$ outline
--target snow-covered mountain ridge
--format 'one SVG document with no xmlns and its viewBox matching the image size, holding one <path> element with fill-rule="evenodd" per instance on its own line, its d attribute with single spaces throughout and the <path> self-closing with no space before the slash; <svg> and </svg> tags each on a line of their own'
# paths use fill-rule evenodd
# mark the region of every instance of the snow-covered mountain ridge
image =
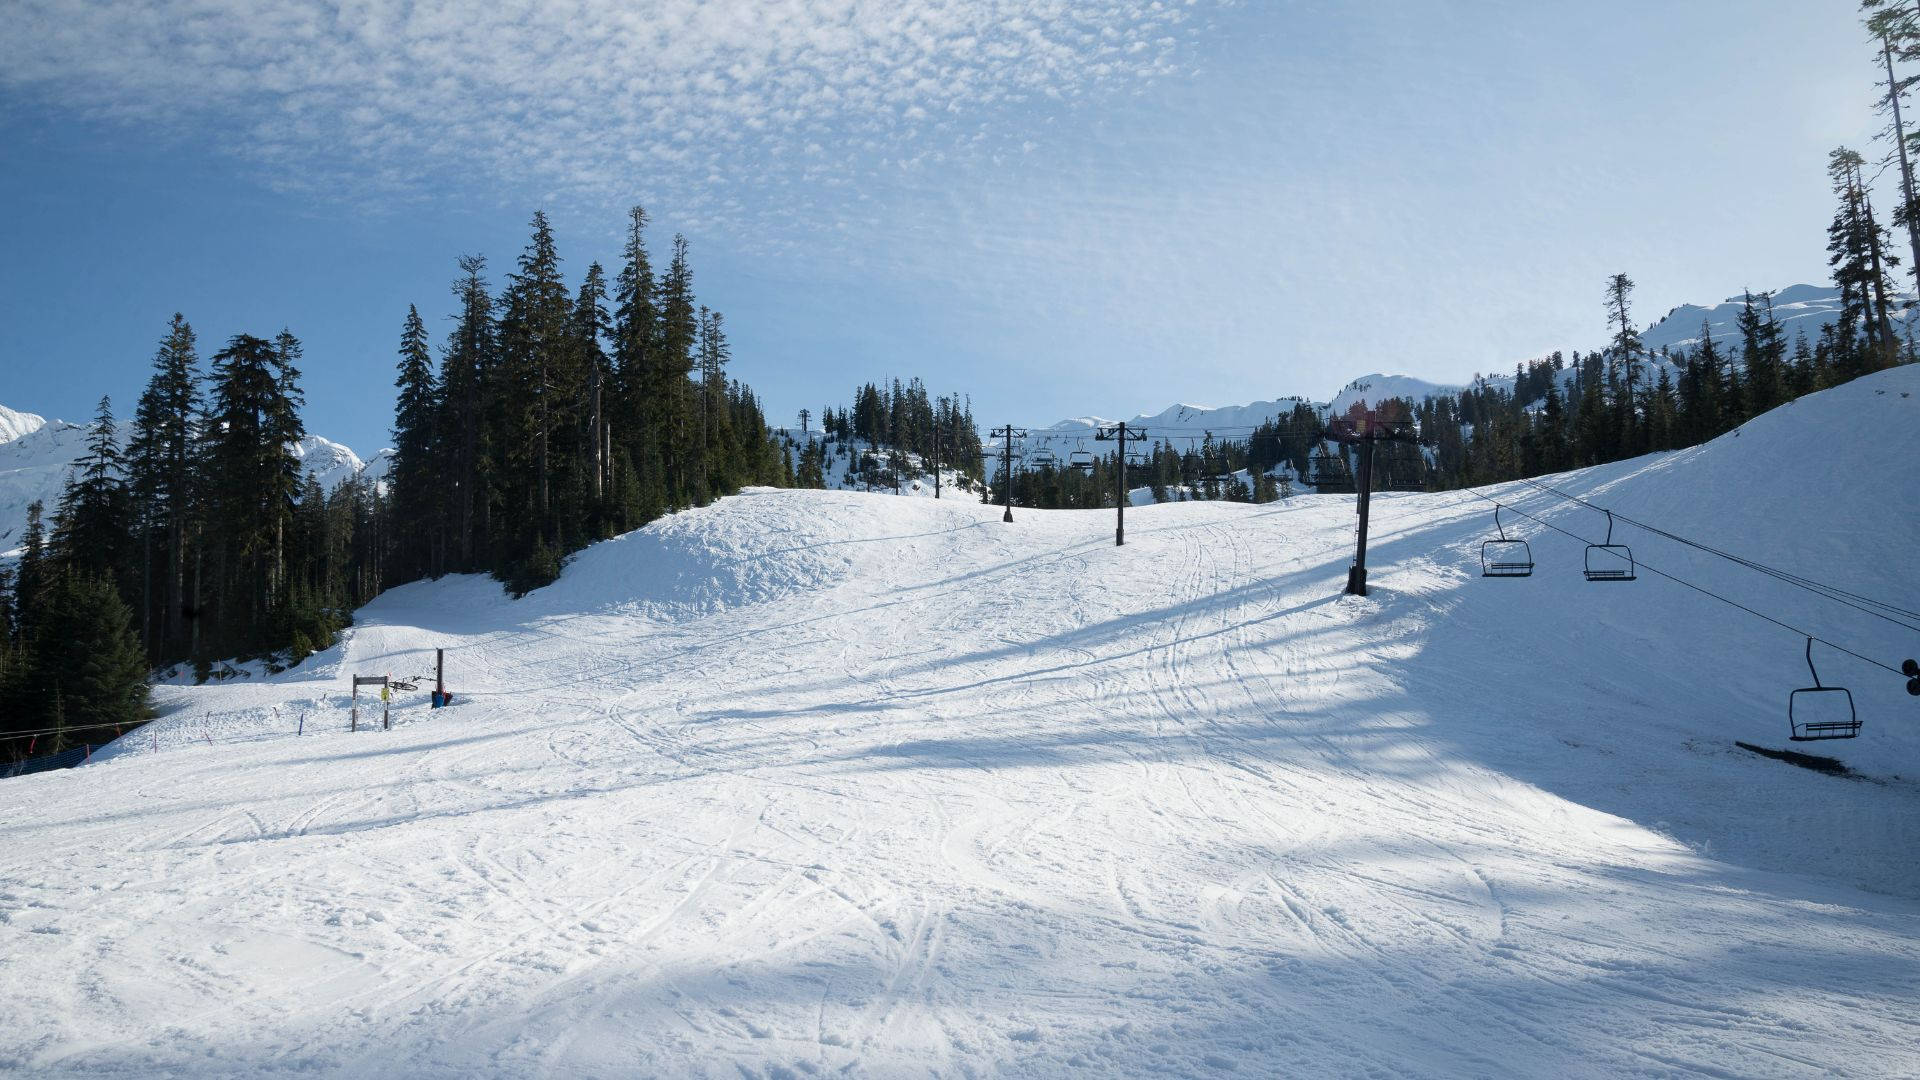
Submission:
<svg viewBox="0 0 1920 1080">
<path fill-rule="evenodd" d="M 44 426 L 47 421 L 37 414 L 18 412 L 0 404 L 0 444 L 11 442 Z"/>
<path fill-rule="evenodd" d="M 90 426 L 54 420 L 0 406 L 0 457 L 0 557 L 18 550 L 26 524 L 28 505 L 40 500 L 49 516 L 61 496 L 74 463 L 84 455 Z M 393 451 L 383 450 L 370 462 L 362 460 L 351 448 L 320 436 L 307 435 L 292 448 L 305 470 L 329 490 L 351 477 L 360 476 L 377 481 L 385 479 Z"/>
<path fill-rule="evenodd" d="M 1286 416 L 1296 403 L 1311 403 L 1325 415 L 1340 415 L 1358 401 L 1374 403 L 1393 398 L 1421 399 L 1457 393 L 1468 385 L 1439 383 L 1404 375 L 1372 374 L 1355 378 L 1326 400 L 1295 397 L 1223 407 L 1177 404 L 1155 414 L 1141 414 L 1126 421 L 1130 427 L 1144 428 L 1151 434 L 1199 435 L 1207 431 L 1241 433 L 1273 418 Z M 1718 345 L 1738 338 L 1737 320 L 1746 300 L 1744 293 L 1709 306 L 1686 304 L 1677 306 L 1641 331 L 1642 343 L 1656 355 L 1663 349 L 1692 349 L 1700 343 L 1703 322 Z M 1837 287 L 1797 284 L 1776 291 L 1772 297 L 1774 313 L 1790 345 L 1803 332 L 1810 341 L 1839 316 L 1840 293 Z M 1058 445 L 1091 437 L 1093 430 L 1116 423 L 1114 419 L 1088 416 L 1066 419 L 1044 428 L 1031 429 L 1030 445 Z M 1512 386 L 1512 376 L 1491 372 L 1485 381 L 1492 386 Z M 1902 306 L 1893 316 L 1904 327 L 1909 311 Z"/>
</svg>

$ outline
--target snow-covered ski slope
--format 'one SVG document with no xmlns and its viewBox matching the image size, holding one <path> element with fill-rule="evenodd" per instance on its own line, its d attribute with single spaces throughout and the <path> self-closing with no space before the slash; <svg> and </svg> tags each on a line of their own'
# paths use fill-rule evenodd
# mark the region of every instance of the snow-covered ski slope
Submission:
<svg viewBox="0 0 1920 1080">
<path fill-rule="evenodd" d="M 1461 493 L 1377 498 L 1371 598 L 1341 598 L 1353 522 L 1350 497 L 1306 496 L 1283 505 L 1169 504 L 1130 511 L 1127 547 L 1113 548 L 1111 513 L 1023 511 L 855 493 L 762 491 L 724 500 L 580 553 L 557 584 L 512 603 L 485 579 L 450 579 L 398 588 L 367 609 L 343 645 L 280 677 L 159 693 L 170 716 L 91 766 L 0 783 L 0 1068 L 52 1075 L 616 1076 L 1206 1075 L 1371 1076 L 1909 1076 L 1920 1074 L 1920 706 L 1889 673 L 1823 655 L 1822 677 L 1853 688 L 1868 726 L 1858 741 L 1824 744 L 1871 780 L 1828 777 L 1735 750 L 1733 739 L 1784 747 L 1786 691 L 1806 683 L 1799 638 L 1663 580 L 1586 584 L 1578 544 L 1521 521 L 1540 569 L 1521 581 L 1477 577 L 1488 505 Z M 1706 447 L 1559 477 L 1562 486 L 1669 529 L 1917 610 L 1913 564 L 1920 486 L 1920 368 L 1884 373 L 1781 409 Z M 1895 664 L 1920 644 L 1912 633 L 1666 542 L 1623 531 L 1642 560 Z M 345 731 L 350 672 L 424 673 L 444 645 L 459 705 L 435 713 L 405 694 L 392 731 Z M 1599 515 L 1511 487 L 1498 494 L 1568 529 L 1598 537 Z"/>
</svg>

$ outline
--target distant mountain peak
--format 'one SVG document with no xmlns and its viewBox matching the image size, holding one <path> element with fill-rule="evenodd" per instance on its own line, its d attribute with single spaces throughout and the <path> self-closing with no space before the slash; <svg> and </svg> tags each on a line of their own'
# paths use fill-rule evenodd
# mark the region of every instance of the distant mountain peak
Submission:
<svg viewBox="0 0 1920 1080">
<path fill-rule="evenodd" d="M 20 545 L 29 504 L 40 500 L 49 516 L 62 495 L 74 462 L 84 454 L 89 425 L 47 419 L 0 405 L 0 554 L 11 552 Z M 355 475 L 382 483 L 387 475 L 393 451 L 383 450 L 370 461 L 364 461 L 351 448 L 321 436 L 307 435 L 291 448 L 305 473 L 315 476 L 328 492 Z M 119 434 L 123 440 L 129 432 L 123 426 Z"/>
<path fill-rule="evenodd" d="M 0 444 L 12 442 L 45 426 L 48 421 L 40 415 L 16 411 L 0 405 Z"/>
</svg>

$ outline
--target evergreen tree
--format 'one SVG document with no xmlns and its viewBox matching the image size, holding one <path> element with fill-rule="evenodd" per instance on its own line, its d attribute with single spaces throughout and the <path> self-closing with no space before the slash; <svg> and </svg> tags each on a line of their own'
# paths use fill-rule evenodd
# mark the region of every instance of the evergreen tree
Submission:
<svg viewBox="0 0 1920 1080">
<path fill-rule="evenodd" d="M 555 436 L 569 424 L 584 381 L 576 369 L 578 354 L 568 338 L 571 305 L 559 268 L 560 262 L 546 215 L 536 211 L 532 223 L 533 234 L 502 299 L 500 329 L 502 372 L 499 400 L 504 413 L 502 458 L 507 530 L 499 534 L 509 558 L 525 558 L 538 541 L 554 547 L 565 543 L 553 505 Z"/>
<path fill-rule="evenodd" d="M 400 341 L 394 426 L 392 432 L 395 452 L 390 473 L 394 503 L 410 526 L 399 533 L 395 579 L 404 581 L 441 571 L 443 525 L 433 451 L 437 440 L 433 422 L 442 394 L 434 373 L 427 332 L 415 306 L 410 304 Z"/>
<path fill-rule="evenodd" d="M 213 377 L 205 459 L 210 541 L 215 562 L 214 591 L 208 602 L 224 631 L 220 646 L 245 653 L 270 648 L 271 614 L 284 593 L 287 528 L 302 475 L 292 448 L 305 433 L 299 415 L 298 370 L 292 365 L 299 355 L 297 342 L 284 332 L 274 344 L 247 334 L 235 334 L 212 362 Z"/>
<path fill-rule="evenodd" d="M 34 642 L 33 694 L 56 699 L 65 722 L 89 742 L 104 742 L 111 728 L 132 726 L 147 719 L 147 673 L 139 638 L 134 631 L 132 615 L 108 578 L 91 574 L 67 574 L 53 589 Z"/>
<path fill-rule="evenodd" d="M 646 213 L 638 205 L 629 211 L 628 230 L 623 253 L 624 265 L 617 279 L 612 332 L 613 352 L 614 404 L 611 410 L 615 442 L 626 451 L 616 455 L 616 529 L 633 529 L 662 514 L 669 504 L 664 446 L 668 415 L 661 396 L 669 386 L 661 371 L 663 348 L 658 288 L 645 244 Z"/>
<path fill-rule="evenodd" d="M 53 567 L 49 565 L 43 518 L 43 504 L 36 499 L 28 505 L 20 557 L 15 570 L 14 630 L 17 641 L 24 645 L 36 631 L 39 616 L 46 606 L 46 596 L 54 580 Z"/>
<path fill-rule="evenodd" d="M 1746 397 L 1745 415 L 1751 416 L 1770 409 L 1780 402 L 1782 388 L 1778 358 L 1779 336 L 1777 326 L 1756 305 L 1754 295 L 1748 292 L 1737 320 L 1742 339 L 1742 354 L 1745 370 L 1744 388 Z M 1762 293 L 1766 309 L 1770 312 L 1770 297 Z"/>
<path fill-rule="evenodd" d="M 458 261 L 461 274 L 452 287 L 460 305 L 455 326 L 442 352 L 442 390 L 445 427 L 435 429 L 439 463 L 436 473 L 451 502 L 448 513 L 451 542 L 445 566 L 460 573 L 482 569 L 490 511 L 488 490 L 493 474 L 487 429 L 488 399 L 495 394 L 496 346 L 492 299 L 484 275 L 486 260 L 481 256 L 464 256 Z"/>
<path fill-rule="evenodd" d="M 1624 272 L 1609 277 L 1606 300 L 1609 325 L 1613 332 L 1608 365 L 1617 365 L 1624 373 L 1623 386 L 1616 386 L 1614 373 L 1609 371 L 1609 384 L 1614 402 L 1615 417 L 1613 426 L 1617 444 L 1612 449 L 1633 453 L 1639 445 L 1635 413 L 1635 382 L 1639 360 L 1644 349 L 1630 318 L 1630 295 L 1635 284 Z"/>
<path fill-rule="evenodd" d="M 739 471 L 739 466 L 751 464 L 742 460 L 742 448 L 735 445 L 728 402 L 729 389 L 725 369 L 732 355 L 724 333 L 722 315 L 703 306 L 699 310 L 699 389 L 703 451 L 702 463 L 704 490 L 703 501 L 738 487 L 743 477 L 751 476 L 750 472 Z"/>
<path fill-rule="evenodd" d="M 109 398 L 102 396 L 88 434 L 85 453 L 75 463 L 56 512 L 52 547 L 56 558 L 67 572 L 106 577 L 125 573 L 134 551 L 129 526 L 129 501 L 121 453 Z"/>
<path fill-rule="evenodd" d="M 1727 395 L 1723 377 L 1725 363 L 1712 335 L 1710 326 L 1703 317 L 1700 344 L 1693 358 L 1694 390 L 1685 400 L 1690 419 L 1686 429 L 1690 442 L 1704 441 L 1726 430 L 1728 413 L 1732 407 Z"/>
<path fill-rule="evenodd" d="M 670 266 L 659 285 L 659 345 L 651 395 L 659 420 L 670 505 L 683 506 L 706 501 L 704 491 L 695 499 L 695 481 L 704 466 L 704 446 L 698 441 L 692 381 L 699 327 L 685 236 L 674 236 Z"/>
<path fill-rule="evenodd" d="M 1915 147 L 1906 129 L 1902 103 L 1916 78 L 1897 76 L 1894 65 L 1896 58 L 1909 62 L 1920 56 L 1920 12 L 1902 0 L 1861 0 L 1860 9 L 1868 15 L 1865 21 L 1869 32 L 1880 44 L 1880 63 L 1885 91 L 1876 106 L 1890 115 L 1891 125 L 1884 135 L 1892 141 L 1901 181 L 1901 203 L 1893 215 L 1893 224 L 1908 231 L 1912 265 L 1916 286 L 1920 288 L 1920 203 L 1917 199 L 1913 162 Z"/>
<path fill-rule="evenodd" d="M 189 530 L 195 521 L 195 451 L 200 435 L 195 423 L 202 409 L 196 338 L 190 325 L 176 312 L 154 359 L 154 370 L 137 404 L 127 458 L 129 483 L 142 541 L 142 621 L 154 659 L 180 659 L 187 649 L 184 613 Z"/>
<path fill-rule="evenodd" d="M 602 266 L 597 261 L 590 265 L 572 309 L 570 331 L 573 347 L 578 355 L 577 368 L 584 373 L 584 407 L 580 410 L 582 425 L 580 437 L 585 449 L 584 470 L 587 476 L 586 494 L 589 500 L 592 533 L 596 537 L 607 535 L 610 515 L 607 496 L 611 487 L 610 472 L 611 467 L 609 413 L 613 371 L 602 342 L 613 337 L 613 323 L 607 307 L 607 290 Z"/>
<path fill-rule="evenodd" d="M 1863 174 L 1864 160 L 1855 152 L 1842 146 L 1829 155 L 1829 176 L 1840 205 L 1828 230 L 1830 262 L 1835 283 L 1842 292 L 1842 307 L 1838 318 L 1841 374 L 1845 379 L 1893 365 L 1897 359 L 1887 297 L 1890 287 L 1885 273 L 1893 260 L 1884 253 L 1885 232 L 1876 222 Z"/>
</svg>

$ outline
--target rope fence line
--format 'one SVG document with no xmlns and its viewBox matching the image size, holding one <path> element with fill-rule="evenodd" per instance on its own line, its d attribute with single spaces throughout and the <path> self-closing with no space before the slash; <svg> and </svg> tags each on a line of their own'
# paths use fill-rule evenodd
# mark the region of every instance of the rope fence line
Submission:
<svg viewBox="0 0 1920 1080">
<path fill-rule="evenodd" d="M 0 743 L 27 741 L 30 756 L 37 739 L 113 730 L 113 737 L 86 742 L 51 755 L 25 757 L 12 761 L 0 761 L 0 779 L 81 764 L 114 740 L 129 737 L 144 730 L 150 737 L 150 752 L 158 752 L 163 728 L 170 746 L 203 742 L 214 747 L 218 720 L 266 721 L 266 726 L 243 735 L 225 735 L 220 742 L 254 741 L 284 735 L 280 714 L 284 706 L 274 705 L 212 712 L 185 718 L 185 723 L 165 726 L 166 715 L 135 723 L 76 724 L 59 727 L 0 732 Z M 308 719 L 337 710 L 344 714 L 348 708 L 346 694 L 310 699 L 294 717 L 296 737 L 303 736 Z M 404 680 L 395 679 L 390 685 L 399 690 L 415 689 L 430 677 L 414 675 Z"/>
</svg>

